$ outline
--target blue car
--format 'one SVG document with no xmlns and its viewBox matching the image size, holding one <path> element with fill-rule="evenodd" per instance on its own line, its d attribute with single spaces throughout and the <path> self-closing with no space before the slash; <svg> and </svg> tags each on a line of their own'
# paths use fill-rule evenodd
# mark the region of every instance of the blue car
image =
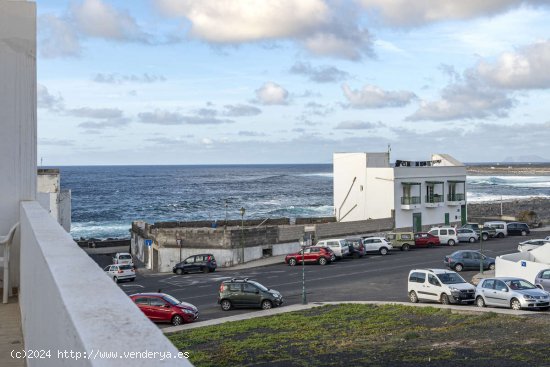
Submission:
<svg viewBox="0 0 550 367">
<path fill-rule="evenodd" d="M 453 253 L 451 255 L 445 256 L 444 261 L 445 266 L 458 272 L 465 270 L 476 270 L 480 268 L 480 261 L 483 260 L 483 266 L 484 270 L 495 270 L 495 259 L 490 257 L 485 256 L 478 251 L 470 250 L 461 250 Z"/>
</svg>

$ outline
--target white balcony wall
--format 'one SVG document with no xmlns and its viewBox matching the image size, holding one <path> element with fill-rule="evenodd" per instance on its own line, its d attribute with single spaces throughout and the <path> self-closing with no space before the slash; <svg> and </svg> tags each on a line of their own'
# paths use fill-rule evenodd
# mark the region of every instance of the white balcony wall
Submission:
<svg viewBox="0 0 550 367">
<path fill-rule="evenodd" d="M 0 0 L 0 165 L 1 169 L 0 182 L 0 235 L 7 234 L 9 228 L 19 220 L 19 203 L 23 200 L 35 200 L 36 190 L 36 29 L 36 3 L 21 1 L 10 1 Z M 17 231 L 12 249 L 10 267 L 10 283 L 15 287 L 19 286 L 20 231 Z"/>
<path fill-rule="evenodd" d="M 36 202 L 22 202 L 21 207 L 21 231 L 22 235 L 21 268 L 21 293 L 19 299 L 22 317 L 22 325 L 26 350 L 51 350 L 54 356 L 50 359 L 27 359 L 27 366 L 172 366 L 193 366 L 185 359 L 135 358 L 57 359 L 57 350 L 65 350 L 83 353 L 93 351 L 124 353 L 149 351 L 167 353 L 176 356 L 178 351 L 156 326 L 150 322 L 124 292 L 104 274 L 103 270 L 83 251 L 76 245 L 68 233 Z"/>
</svg>

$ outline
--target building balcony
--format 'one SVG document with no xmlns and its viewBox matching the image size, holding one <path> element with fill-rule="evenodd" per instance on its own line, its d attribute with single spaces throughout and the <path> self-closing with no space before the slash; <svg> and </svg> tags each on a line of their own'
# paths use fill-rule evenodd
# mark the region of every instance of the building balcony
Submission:
<svg viewBox="0 0 550 367">
<path fill-rule="evenodd" d="M 18 311 L 16 301 L 19 305 L 23 343 L 3 345 L 9 343 L 5 338 L 0 345 L 0 349 L 31 350 L 42 350 L 51 351 L 51 358 L 19 360 L 29 366 L 52 366 L 71 365 L 94 366 L 193 366 L 184 356 L 161 360 L 148 356 L 147 351 L 169 353 L 173 356 L 178 356 L 178 351 L 155 324 L 145 317 L 133 302 L 73 240 L 69 234 L 36 201 L 22 201 L 20 207 L 20 279 L 18 299 L 9 299 L 14 303 L 12 313 Z M 80 353 L 80 361 L 61 356 L 57 352 Z M 91 351 L 104 354 L 111 353 L 109 358 L 85 358 Z M 4 364 L 0 356 L 0 365 L 12 366 L 17 364 Z M 0 308 L 3 312 L 9 304 Z M 16 335 L 9 340 L 15 340 Z"/>
<path fill-rule="evenodd" d="M 420 208 L 421 206 L 421 197 L 419 196 L 412 196 L 408 197 L 401 197 L 401 209 L 407 210 Z"/>
<path fill-rule="evenodd" d="M 440 207 L 444 206 L 444 197 L 441 195 L 436 195 L 430 196 L 426 195 L 425 198 L 425 206 L 429 208 Z"/>
<path fill-rule="evenodd" d="M 447 205 L 452 206 L 464 205 L 466 203 L 465 198 L 465 194 L 461 193 L 457 194 L 448 194 L 447 197 Z"/>
</svg>

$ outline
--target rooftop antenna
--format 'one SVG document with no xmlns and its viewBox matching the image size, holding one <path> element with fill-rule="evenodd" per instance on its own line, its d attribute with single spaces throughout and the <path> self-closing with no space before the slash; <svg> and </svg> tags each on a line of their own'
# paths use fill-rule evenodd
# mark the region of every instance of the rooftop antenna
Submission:
<svg viewBox="0 0 550 367">
<path fill-rule="evenodd" d="M 43 167 L 43 157 L 41 157 L 40 160 L 40 167 Z"/>
<path fill-rule="evenodd" d="M 388 152 L 388 163 L 390 163 L 391 159 L 390 161 L 391 146 L 388 142 L 387 154 Z"/>
</svg>

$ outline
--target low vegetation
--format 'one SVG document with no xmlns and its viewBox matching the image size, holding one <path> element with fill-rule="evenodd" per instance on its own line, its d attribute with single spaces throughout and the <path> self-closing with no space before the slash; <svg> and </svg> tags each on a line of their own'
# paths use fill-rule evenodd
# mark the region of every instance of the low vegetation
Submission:
<svg viewBox="0 0 550 367">
<path fill-rule="evenodd" d="M 419 365 L 440 366 L 458 365 L 463 366 L 531 366 L 550 365 L 550 355 L 547 348 L 550 337 L 550 317 L 543 313 L 533 317 L 513 317 L 490 312 L 482 314 L 457 314 L 446 310 L 430 307 L 380 306 L 348 304 L 315 308 L 307 310 L 183 331 L 168 336 L 178 349 L 189 352 L 191 362 L 196 366 L 390 366 L 415 366 Z"/>
</svg>

